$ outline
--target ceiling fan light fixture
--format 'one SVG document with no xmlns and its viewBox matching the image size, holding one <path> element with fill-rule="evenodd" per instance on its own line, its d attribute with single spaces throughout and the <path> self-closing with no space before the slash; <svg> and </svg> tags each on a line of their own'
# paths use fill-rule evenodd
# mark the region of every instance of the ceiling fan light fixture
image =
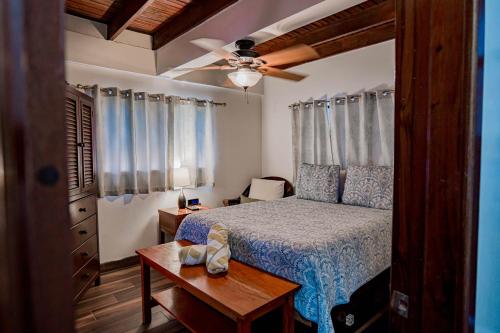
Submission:
<svg viewBox="0 0 500 333">
<path fill-rule="evenodd" d="M 262 77 L 262 75 L 260 72 L 253 70 L 249 68 L 241 68 L 236 71 L 232 72 L 228 74 L 228 78 L 237 86 L 245 89 L 253 86 L 257 84 Z"/>
</svg>

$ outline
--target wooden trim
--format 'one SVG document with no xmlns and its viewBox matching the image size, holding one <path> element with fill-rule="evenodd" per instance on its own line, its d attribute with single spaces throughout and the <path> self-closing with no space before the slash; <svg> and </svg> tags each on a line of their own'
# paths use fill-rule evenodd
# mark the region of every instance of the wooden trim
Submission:
<svg viewBox="0 0 500 333">
<path fill-rule="evenodd" d="M 163 23 L 153 35 L 153 49 L 156 50 L 179 36 L 199 25 L 229 6 L 238 1 L 236 0 L 213 0 L 209 1 L 199 0 L 194 0 L 184 7 L 181 12 Z"/>
<path fill-rule="evenodd" d="M 479 176 L 482 101 L 482 34 L 483 0 L 440 1 L 424 0 L 397 0 L 396 61 L 395 178 L 392 268 L 391 290 L 403 292 L 409 296 L 408 320 L 391 311 L 391 332 L 474 332 L 475 277 L 477 237 Z"/>
<path fill-rule="evenodd" d="M 129 0 L 124 3 L 125 7 L 120 10 L 117 15 L 112 18 L 107 27 L 107 40 L 115 40 L 121 32 L 127 28 L 134 20 L 138 18 L 141 14 L 154 0 Z"/>
<path fill-rule="evenodd" d="M 66 157 L 64 92 L 65 88 L 64 66 L 63 1 L 51 0 L 3 0 L 0 6 L 0 87 L 0 111 L 5 178 L 2 190 L 6 195 L 4 203 L 5 219 L 0 219 L 0 243 L 6 251 L 1 254 L 0 274 L 2 278 L 0 293 L 0 331 L 13 333 L 38 332 L 70 333 L 74 331 L 72 302 L 71 257 L 71 235 L 69 230 L 68 197 Z"/>
<path fill-rule="evenodd" d="M 140 259 L 138 255 L 134 255 L 134 256 L 127 257 L 119 260 L 103 263 L 101 263 L 100 268 L 101 273 L 122 269 L 139 264 L 140 263 Z"/>
</svg>

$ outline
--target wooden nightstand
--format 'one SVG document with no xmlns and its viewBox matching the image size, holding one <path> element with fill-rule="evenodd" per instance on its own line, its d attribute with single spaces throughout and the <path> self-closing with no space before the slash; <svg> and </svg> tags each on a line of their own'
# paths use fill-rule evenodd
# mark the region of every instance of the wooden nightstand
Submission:
<svg viewBox="0 0 500 333">
<path fill-rule="evenodd" d="M 160 244 L 165 243 L 166 236 L 169 235 L 169 241 L 173 240 L 179 226 L 183 219 L 189 214 L 199 212 L 186 209 L 169 208 L 165 209 L 158 209 L 159 217 L 159 238 Z M 198 211 L 210 209 L 208 207 L 199 205 L 200 210 Z"/>
</svg>

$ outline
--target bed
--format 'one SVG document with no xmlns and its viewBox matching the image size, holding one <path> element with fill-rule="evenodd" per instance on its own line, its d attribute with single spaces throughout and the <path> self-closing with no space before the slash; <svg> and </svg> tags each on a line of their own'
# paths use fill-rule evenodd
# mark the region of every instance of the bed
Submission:
<svg viewBox="0 0 500 333">
<path fill-rule="evenodd" d="M 179 227 L 175 240 L 187 240 L 201 244 L 205 244 L 210 226 L 218 222 L 226 224 L 230 231 L 229 242 L 233 258 L 298 283 L 302 286 L 295 296 L 295 307 L 301 316 L 318 324 L 318 333 L 334 332 L 330 312 L 335 305 L 348 303 L 353 292 L 389 267 L 391 259 L 391 243 L 392 211 L 339 204 L 333 204 L 289 197 L 284 199 L 258 202 L 214 209 L 189 215 Z"/>
</svg>

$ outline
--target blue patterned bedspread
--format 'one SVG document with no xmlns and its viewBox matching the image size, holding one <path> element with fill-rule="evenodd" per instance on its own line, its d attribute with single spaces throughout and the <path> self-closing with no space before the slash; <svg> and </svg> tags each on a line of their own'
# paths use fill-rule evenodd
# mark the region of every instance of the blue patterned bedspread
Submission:
<svg viewBox="0 0 500 333">
<path fill-rule="evenodd" d="M 302 286 L 295 296 L 295 308 L 304 318 L 318 323 L 318 333 L 334 332 L 330 314 L 331 310 L 334 306 L 347 303 L 353 292 L 390 266 L 391 254 L 392 211 L 297 199 L 293 197 L 278 200 L 258 202 L 208 210 L 187 216 L 179 227 L 175 239 L 180 240 L 184 239 L 196 243 L 205 244 L 210 226 L 218 222 L 224 223 L 230 230 L 230 247 L 233 258 L 295 282 Z"/>
</svg>

